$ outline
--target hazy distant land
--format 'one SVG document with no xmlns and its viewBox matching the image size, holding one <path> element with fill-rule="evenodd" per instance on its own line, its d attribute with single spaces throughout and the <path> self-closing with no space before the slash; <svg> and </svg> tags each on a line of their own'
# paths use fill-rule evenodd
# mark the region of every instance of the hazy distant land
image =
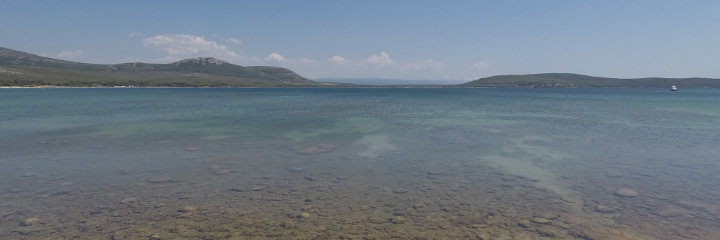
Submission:
<svg viewBox="0 0 720 240">
<path fill-rule="evenodd" d="M 372 78 L 320 78 L 312 80 L 319 82 L 334 83 L 341 83 L 363 85 L 453 85 L 465 83 L 467 81 L 457 80 L 412 80 L 394 79 Z"/>
<path fill-rule="evenodd" d="M 661 78 L 657 77 L 630 79 L 607 78 L 568 73 L 553 73 L 518 75 L 502 75 L 483 78 L 468 82 L 437 80 L 409 80 L 366 78 L 326 78 L 311 80 L 303 77 L 288 69 L 269 66 L 255 66 L 245 67 L 232 64 L 213 58 L 191 58 L 168 64 L 131 63 L 111 64 L 92 64 L 67 61 L 49 58 L 0 47 L 0 86 L 21 86 L 25 87 L 44 86 L 87 87 L 135 86 L 140 87 L 345 87 L 368 86 L 427 86 L 454 87 L 542 87 L 565 88 L 598 88 L 607 87 L 630 88 L 668 88 L 674 85 L 680 88 L 720 88 L 720 79 L 704 78 Z"/>
</svg>

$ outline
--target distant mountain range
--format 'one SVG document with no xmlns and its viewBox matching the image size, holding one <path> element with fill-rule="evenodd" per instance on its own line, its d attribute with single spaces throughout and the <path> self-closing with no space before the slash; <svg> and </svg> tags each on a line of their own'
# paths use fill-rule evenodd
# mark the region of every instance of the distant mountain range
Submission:
<svg viewBox="0 0 720 240">
<path fill-rule="evenodd" d="M 547 87 L 566 88 L 639 87 L 668 88 L 674 85 L 680 88 L 720 88 L 720 79 L 704 78 L 648 78 L 626 79 L 596 77 L 570 73 L 551 73 L 520 75 L 502 75 L 483 78 L 461 84 L 457 81 L 407 80 L 367 78 L 325 78 L 314 81 L 305 78 L 288 69 L 268 66 L 253 66 L 245 67 L 232 64 L 213 58 L 191 58 L 168 64 L 152 64 L 139 62 L 115 64 L 92 64 L 67 61 L 49 58 L 0 47 L 0 86 L 39 86 L 44 85 L 67 86 L 136 86 L 145 87 L 158 86 L 181 87 L 335 87 L 419 85 L 428 85 L 450 87 Z"/>
<path fill-rule="evenodd" d="M 597 77 L 568 73 L 545 73 L 541 74 L 515 75 L 502 75 L 483 78 L 459 85 L 465 87 L 551 87 L 568 88 L 572 87 L 577 88 L 592 88 L 613 87 L 620 88 L 624 87 L 639 88 L 643 87 L 650 88 L 669 88 L 674 85 L 680 88 L 720 88 L 720 79 L 706 78 L 657 78 L 659 77 L 647 78 L 624 79 L 614 78 Z"/>
<path fill-rule="evenodd" d="M 265 66 L 259 66 L 245 67 L 232 64 L 213 58 L 197 58 L 187 59 L 168 64 L 131 63 L 111 64 L 92 64 L 67 61 L 49 58 L 5 48 L 0 48 L 0 86 L 56 85 L 61 86 L 118 86 L 123 85 L 146 86 L 165 86 L 188 87 L 209 86 L 278 87 L 327 86 L 327 83 L 319 83 L 305 78 L 285 68 Z"/>
</svg>

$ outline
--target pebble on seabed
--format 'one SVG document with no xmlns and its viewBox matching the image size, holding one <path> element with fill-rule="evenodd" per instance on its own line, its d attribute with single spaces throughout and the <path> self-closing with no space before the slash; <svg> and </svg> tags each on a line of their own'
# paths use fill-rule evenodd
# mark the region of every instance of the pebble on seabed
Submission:
<svg viewBox="0 0 720 240">
<path fill-rule="evenodd" d="M 541 218 L 548 219 L 548 220 L 555 219 L 559 217 L 559 214 L 553 211 L 549 211 L 547 210 L 545 211 L 539 211 L 534 213 L 533 216 L 537 218 Z"/>
<path fill-rule="evenodd" d="M 638 194 L 636 191 L 629 189 L 624 188 L 617 190 L 615 193 L 617 196 L 630 198 L 638 196 Z"/>
<path fill-rule="evenodd" d="M 39 222 L 39 219 L 37 218 L 30 218 L 26 219 L 22 222 L 19 224 L 22 226 L 30 226 L 34 224 Z"/>
<path fill-rule="evenodd" d="M 239 170 L 230 169 L 226 169 L 222 167 L 218 166 L 213 166 L 209 167 L 210 171 L 217 175 L 222 175 L 234 172 L 236 172 Z"/>
<path fill-rule="evenodd" d="M 171 183 L 178 182 L 180 181 L 169 177 L 159 176 L 155 176 L 157 177 L 153 177 L 146 179 L 147 182 L 152 183 Z"/>
<path fill-rule="evenodd" d="M 518 225 L 521 227 L 525 228 L 529 228 L 532 227 L 532 226 L 529 220 L 527 219 L 522 219 L 518 221 Z"/>
<path fill-rule="evenodd" d="M 398 194 L 407 193 L 408 191 L 407 189 L 401 188 L 394 188 L 396 189 L 392 189 L 392 193 Z"/>
<path fill-rule="evenodd" d="M 602 213 L 613 213 L 619 210 L 617 209 L 619 208 L 607 206 L 605 205 L 599 204 L 594 207 L 595 211 Z"/>
<path fill-rule="evenodd" d="M 164 239 L 160 236 L 156 234 L 151 236 L 148 238 L 151 240 L 160 240 Z"/>
<path fill-rule="evenodd" d="M 396 217 L 391 218 L 389 221 L 394 224 L 402 224 L 408 221 L 407 220 L 407 219 L 403 217 L 399 216 L 394 216 Z"/>
<path fill-rule="evenodd" d="M 623 176 L 621 173 L 617 172 L 608 172 L 610 173 L 606 173 L 605 176 L 609 178 L 619 178 Z"/>
<path fill-rule="evenodd" d="M 664 217 L 675 217 L 680 216 L 684 214 L 684 212 L 682 209 L 672 206 L 664 206 L 653 211 L 654 214 Z"/>
<path fill-rule="evenodd" d="M 198 209 L 194 206 L 187 206 L 183 208 L 178 210 L 178 212 L 186 213 L 193 212 L 194 212 Z"/>
<path fill-rule="evenodd" d="M 535 217 L 535 218 L 530 219 L 530 221 L 535 223 L 542 224 L 546 224 L 551 222 L 550 220 L 543 218 L 539 217 Z"/>
</svg>

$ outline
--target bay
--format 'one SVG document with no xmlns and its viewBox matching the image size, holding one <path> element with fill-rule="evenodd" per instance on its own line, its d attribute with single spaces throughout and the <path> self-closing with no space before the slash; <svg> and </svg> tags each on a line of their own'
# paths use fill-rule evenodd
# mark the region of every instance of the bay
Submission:
<svg viewBox="0 0 720 240">
<path fill-rule="evenodd" d="M 578 89 L 290 88 L 239 88 L 149 89 L 0 89 L 0 238 L 17 239 L 141 239 L 155 237 L 166 239 L 233 239 L 258 238 L 303 239 L 417 238 L 436 239 L 540 239 L 551 237 L 562 239 L 718 239 L 720 219 L 720 175 L 720 90 L 688 89 L 676 92 L 663 89 Z M 618 194 L 621 189 L 633 190 L 638 196 Z"/>
</svg>

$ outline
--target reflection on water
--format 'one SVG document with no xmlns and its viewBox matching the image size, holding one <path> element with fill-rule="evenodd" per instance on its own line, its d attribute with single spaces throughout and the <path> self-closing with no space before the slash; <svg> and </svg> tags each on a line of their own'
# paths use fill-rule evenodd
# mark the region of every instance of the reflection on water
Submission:
<svg viewBox="0 0 720 240">
<path fill-rule="evenodd" d="M 720 174 L 720 114 L 720 92 L 713 90 L 685 90 L 677 93 L 663 90 L 497 89 L 19 89 L 0 90 L 0 167 L 0 239 L 471 239 L 720 239 Z"/>
</svg>

